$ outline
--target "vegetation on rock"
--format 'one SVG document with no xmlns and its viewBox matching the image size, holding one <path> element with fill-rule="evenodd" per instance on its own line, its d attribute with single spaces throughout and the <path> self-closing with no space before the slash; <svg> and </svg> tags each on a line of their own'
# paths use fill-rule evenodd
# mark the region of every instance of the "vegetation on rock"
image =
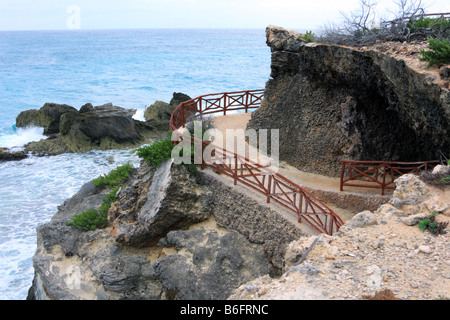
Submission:
<svg viewBox="0 0 450 320">
<path fill-rule="evenodd" d="M 421 56 L 418 60 L 430 62 L 429 63 L 428 67 L 445 63 L 450 63 L 450 43 L 448 38 L 442 41 L 438 39 L 428 38 L 429 45 L 430 49 L 429 51 L 421 50 Z"/>
<path fill-rule="evenodd" d="M 114 187 L 120 184 L 127 179 L 130 175 L 130 174 L 134 169 L 134 168 L 131 164 L 127 163 L 127 164 L 118 167 L 114 170 L 113 170 L 108 174 L 103 175 L 98 178 L 93 180 L 93 183 L 98 187 L 102 189 L 112 187 Z"/>
<path fill-rule="evenodd" d="M 111 171 L 108 175 L 104 175 L 98 178 L 93 180 L 94 185 L 101 189 L 107 188 L 111 190 L 106 194 L 100 207 L 98 210 L 90 209 L 80 214 L 76 215 L 72 218 L 72 221 L 67 223 L 67 226 L 71 226 L 83 231 L 93 231 L 97 229 L 102 229 L 107 227 L 107 216 L 112 204 L 118 200 L 117 196 L 116 196 L 122 184 L 127 180 L 134 168 L 131 164 L 126 164 Z"/>
<path fill-rule="evenodd" d="M 163 162 L 171 158 L 174 145 L 171 139 L 170 135 L 165 138 L 155 142 L 150 145 L 139 148 L 135 150 L 136 155 L 141 158 L 155 168 L 159 167 Z"/>
<path fill-rule="evenodd" d="M 418 227 L 423 231 L 429 230 L 432 234 L 437 235 L 441 235 L 447 233 L 444 229 L 448 226 L 448 222 L 436 222 L 437 213 L 433 212 L 427 219 L 424 219 L 419 222 Z"/>
<path fill-rule="evenodd" d="M 358 9 L 349 13 L 341 13 L 343 20 L 341 24 L 331 24 L 323 27 L 322 34 L 318 41 L 323 42 L 357 46 L 371 45 L 377 42 L 396 41 L 403 42 L 420 41 L 424 41 L 428 38 L 438 39 L 442 41 L 448 37 L 450 33 L 450 19 L 443 17 L 433 18 L 424 16 L 426 13 L 421 0 L 400 0 L 396 3 L 397 9 L 393 17 L 389 18 L 379 15 L 375 9 L 379 2 L 372 0 L 360 0 Z"/>
</svg>

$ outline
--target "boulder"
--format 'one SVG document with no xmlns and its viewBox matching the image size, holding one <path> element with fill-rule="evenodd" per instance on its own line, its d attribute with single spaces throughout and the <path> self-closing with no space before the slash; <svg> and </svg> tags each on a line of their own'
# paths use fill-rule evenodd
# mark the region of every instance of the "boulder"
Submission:
<svg viewBox="0 0 450 320">
<path fill-rule="evenodd" d="M 345 230 L 349 230 L 359 228 L 363 228 L 374 225 L 378 224 L 376 216 L 370 211 L 366 210 L 366 211 L 361 212 L 356 215 L 343 227 Z"/>
<path fill-rule="evenodd" d="M 110 104 L 106 104 L 101 106 L 95 107 L 89 111 L 66 116 L 63 120 L 65 121 L 62 125 L 66 134 L 71 134 L 71 130 L 75 136 L 81 132 L 93 142 L 97 142 L 104 138 L 109 138 L 118 143 L 125 142 L 132 142 L 143 139 L 137 131 L 134 120 L 132 118 L 136 111 L 134 110 L 124 109 Z"/>
<path fill-rule="evenodd" d="M 68 113 L 78 113 L 78 110 L 70 106 L 63 104 L 47 103 L 39 110 L 35 110 L 35 109 L 22 112 L 19 115 L 16 119 L 16 127 L 20 128 L 33 126 L 42 127 L 44 128 L 44 134 L 47 135 L 55 134 L 59 132 L 59 127 L 61 115 Z"/>
<path fill-rule="evenodd" d="M 153 126 L 160 130 L 169 130 L 169 123 L 173 112 L 178 106 L 182 102 L 187 101 L 192 99 L 190 97 L 182 93 L 174 93 L 170 103 L 162 102 L 164 101 L 157 101 L 153 104 L 147 107 L 144 114 L 145 119 Z"/>
<path fill-rule="evenodd" d="M 191 178 L 189 172 L 183 167 L 174 166 L 172 159 L 162 164 L 154 173 L 150 171 L 152 183 L 147 192 L 145 204 L 139 209 L 132 207 L 131 211 L 124 207 L 115 206 L 109 215 L 112 222 L 112 234 L 118 242 L 126 245 L 142 247 L 154 244 L 171 230 L 186 229 L 192 225 L 208 219 L 211 213 L 211 202 L 206 190 L 200 191 L 195 179 Z M 127 199 L 127 204 L 132 206 L 129 200 L 133 199 L 133 195 L 137 203 L 137 194 L 131 190 L 119 193 L 119 201 Z"/>
<path fill-rule="evenodd" d="M 56 117 L 59 113 L 59 118 L 57 123 L 58 128 L 51 131 L 57 133 L 52 140 L 45 140 L 30 143 L 25 147 L 26 151 L 32 152 L 37 154 L 50 155 L 72 152 L 86 152 L 95 149 L 105 150 L 137 147 L 145 143 L 146 140 L 155 137 L 159 134 L 155 126 L 145 125 L 133 119 L 136 110 L 122 108 L 109 103 L 99 106 L 93 107 L 92 104 L 87 104 L 82 107 L 80 112 L 67 109 L 66 112 L 46 112 Z M 56 119 L 52 124 L 56 125 Z"/>
<path fill-rule="evenodd" d="M 0 148 L 0 162 L 9 161 L 19 161 L 24 159 L 28 157 L 27 156 L 23 151 L 10 152 L 8 149 L 4 148 Z"/>
</svg>

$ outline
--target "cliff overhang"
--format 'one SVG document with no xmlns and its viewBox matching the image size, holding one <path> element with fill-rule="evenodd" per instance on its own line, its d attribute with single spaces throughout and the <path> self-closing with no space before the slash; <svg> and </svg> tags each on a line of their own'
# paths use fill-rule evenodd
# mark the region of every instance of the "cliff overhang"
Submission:
<svg viewBox="0 0 450 320">
<path fill-rule="evenodd" d="M 450 96 L 447 83 L 441 79 L 437 70 L 426 69 L 426 62 L 419 63 L 415 52 L 406 59 L 390 54 L 376 46 L 372 48 L 354 48 L 337 45 L 304 42 L 299 33 L 270 25 L 266 31 L 268 45 L 271 49 L 271 79 L 267 82 L 264 103 L 253 115 L 247 128 L 257 129 L 280 129 L 280 158 L 302 170 L 337 177 L 340 171 L 340 160 L 426 161 L 439 159 L 439 155 L 448 153 L 450 149 L 448 129 L 450 121 Z"/>
</svg>

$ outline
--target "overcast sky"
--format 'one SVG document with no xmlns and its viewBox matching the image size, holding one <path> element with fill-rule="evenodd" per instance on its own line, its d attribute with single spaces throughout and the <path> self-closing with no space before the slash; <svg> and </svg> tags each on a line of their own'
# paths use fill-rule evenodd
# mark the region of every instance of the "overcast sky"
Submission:
<svg viewBox="0 0 450 320">
<path fill-rule="evenodd" d="M 348 12 L 357 8 L 360 0 L 206 0 L 29 0 L 0 0 L 0 30 L 61 30 L 75 27 L 83 29 L 161 28 L 264 28 L 268 25 L 276 25 L 292 29 L 316 29 L 331 21 L 336 21 L 340 19 L 340 11 Z M 450 0 L 421 0 L 428 8 L 427 12 L 450 12 Z M 379 0 L 379 10 L 384 12 L 383 8 L 399 0 Z"/>
</svg>

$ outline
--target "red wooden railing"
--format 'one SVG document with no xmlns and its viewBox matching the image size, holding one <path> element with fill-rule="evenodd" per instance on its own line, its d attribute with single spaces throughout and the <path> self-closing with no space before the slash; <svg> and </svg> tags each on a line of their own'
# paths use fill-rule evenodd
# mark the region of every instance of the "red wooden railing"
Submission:
<svg viewBox="0 0 450 320">
<path fill-rule="evenodd" d="M 252 91 L 230 92 L 204 95 L 181 103 L 178 107 L 172 114 L 170 122 L 170 128 L 172 132 L 185 125 L 189 117 L 196 115 L 201 116 L 216 113 L 222 113 L 225 115 L 229 112 L 233 111 L 244 110 L 247 112 L 250 110 L 257 109 L 261 104 L 265 90 L 254 90 Z"/>
<path fill-rule="evenodd" d="M 433 163 L 438 165 L 439 161 L 413 162 L 394 162 L 372 161 L 355 161 L 341 160 L 342 166 L 340 186 L 340 190 L 343 191 L 344 186 L 368 188 L 377 188 L 381 189 L 381 195 L 384 195 L 386 189 L 395 189 L 394 182 L 397 178 L 405 174 L 418 174 L 422 170 L 428 171 L 427 170 L 433 167 Z"/>
<path fill-rule="evenodd" d="M 243 110 L 247 111 L 259 108 L 261 104 L 265 90 L 255 90 L 227 93 L 212 94 L 203 96 L 181 103 L 172 114 L 170 124 L 171 131 L 175 133 L 177 137 L 201 146 L 203 151 L 201 162 L 202 169 L 206 166 L 233 179 L 236 186 L 238 182 L 263 194 L 267 199 L 267 203 L 274 201 L 297 215 L 299 222 L 305 221 L 318 232 L 330 235 L 337 231 L 344 224 L 340 217 L 319 200 L 302 188 L 282 175 L 243 156 L 194 137 L 181 133 L 178 129 L 185 127 L 188 119 L 214 113 L 222 113 L 226 115 L 228 111 Z"/>
</svg>

